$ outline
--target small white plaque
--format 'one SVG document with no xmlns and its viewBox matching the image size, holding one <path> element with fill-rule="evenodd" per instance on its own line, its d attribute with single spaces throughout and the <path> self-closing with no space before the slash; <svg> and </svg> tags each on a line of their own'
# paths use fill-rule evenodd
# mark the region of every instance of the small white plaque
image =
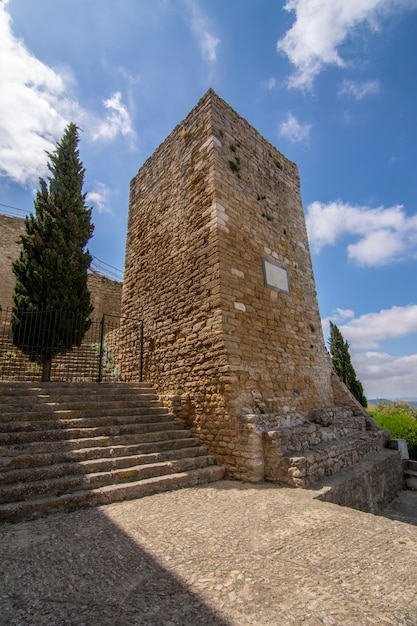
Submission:
<svg viewBox="0 0 417 626">
<path fill-rule="evenodd" d="M 282 291 L 286 293 L 290 293 L 289 279 L 287 269 L 283 267 L 264 258 L 262 258 L 263 264 L 265 285 L 269 287 L 278 291 Z"/>
</svg>

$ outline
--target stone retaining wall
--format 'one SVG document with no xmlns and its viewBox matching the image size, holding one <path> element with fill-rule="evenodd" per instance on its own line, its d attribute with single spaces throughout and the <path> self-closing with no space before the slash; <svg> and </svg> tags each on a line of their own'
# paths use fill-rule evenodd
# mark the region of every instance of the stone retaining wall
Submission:
<svg viewBox="0 0 417 626">
<path fill-rule="evenodd" d="M 92 270 L 88 275 L 88 287 L 90 294 L 91 303 L 94 308 L 92 316 L 96 319 L 101 319 L 104 313 L 117 316 L 121 315 L 121 305 L 122 283 L 117 281 L 112 280 Z"/>
<path fill-rule="evenodd" d="M 0 306 L 4 310 L 13 308 L 13 295 L 15 283 L 15 276 L 12 270 L 12 262 L 17 259 L 20 253 L 20 245 L 19 240 L 25 231 L 24 218 L 0 214 Z M 122 283 L 110 279 L 96 272 L 91 272 L 88 277 L 88 286 L 91 296 L 91 302 L 94 306 L 93 319 L 101 319 L 103 313 L 120 315 Z"/>
<path fill-rule="evenodd" d="M 12 271 L 12 262 L 18 258 L 20 251 L 19 237 L 24 233 L 24 219 L 0 214 L 0 304 L 2 309 L 12 308 L 13 304 L 13 295 L 15 283 L 15 277 Z"/>
<path fill-rule="evenodd" d="M 340 474 L 329 478 L 316 497 L 320 500 L 376 514 L 387 506 L 394 496 L 404 485 L 404 475 L 399 458 L 399 453 L 394 450 L 383 449 L 367 463 L 366 460 L 360 464 L 352 466 Z"/>
</svg>

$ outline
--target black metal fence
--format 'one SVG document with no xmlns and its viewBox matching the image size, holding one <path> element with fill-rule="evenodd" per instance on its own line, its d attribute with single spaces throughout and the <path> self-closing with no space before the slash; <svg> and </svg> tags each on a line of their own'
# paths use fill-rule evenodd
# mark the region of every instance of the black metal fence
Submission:
<svg viewBox="0 0 417 626">
<path fill-rule="evenodd" d="M 12 310 L 0 311 L 0 381 L 40 381 L 42 376 L 42 357 L 57 344 L 55 328 L 59 328 L 61 332 L 60 340 L 63 351 L 53 356 L 50 381 L 80 382 L 103 381 L 141 381 L 143 366 L 143 321 L 134 318 L 104 314 L 101 320 L 91 320 L 88 330 L 84 333 L 85 321 L 76 316 L 70 316 L 64 311 L 34 311 L 26 312 L 20 317 L 21 323 L 19 348 L 13 342 Z M 77 335 L 83 338 L 80 345 L 65 350 L 66 341 Z"/>
</svg>

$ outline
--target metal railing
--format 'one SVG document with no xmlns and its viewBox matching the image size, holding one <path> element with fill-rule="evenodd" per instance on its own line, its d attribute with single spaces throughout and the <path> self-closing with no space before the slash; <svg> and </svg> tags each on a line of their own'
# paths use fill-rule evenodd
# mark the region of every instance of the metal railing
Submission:
<svg viewBox="0 0 417 626">
<path fill-rule="evenodd" d="M 27 311 L 19 315 L 19 325 L 13 318 L 12 310 L 0 311 L 0 380 L 37 381 L 42 379 L 42 364 L 46 357 L 52 356 L 50 381 L 85 382 L 100 381 L 142 381 L 143 373 L 143 358 L 144 332 L 143 321 L 135 318 L 105 314 L 101 320 L 89 320 L 86 327 L 86 321 L 79 316 L 70 314 L 65 311 Z M 71 345 L 74 339 L 78 345 Z"/>
<path fill-rule="evenodd" d="M 122 271 L 92 255 L 92 261 L 90 266 L 89 271 L 97 273 L 107 278 L 116 282 L 123 282 L 123 271 Z"/>
</svg>

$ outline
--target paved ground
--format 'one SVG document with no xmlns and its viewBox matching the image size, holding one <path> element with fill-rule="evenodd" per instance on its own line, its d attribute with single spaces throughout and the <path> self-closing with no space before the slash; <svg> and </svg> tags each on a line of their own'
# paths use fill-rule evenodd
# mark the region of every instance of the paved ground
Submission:
<svg viewBox="0 0 417 626">
<path fill-rule="evenodd" d="M 407 522 L 375 516 L 313 500 L 310 492 L 267 485 L 248 485 L 224 481 L 212 485 L 156 495 L 139 500 L 66 514 L 60 514 L 36 521 L 0 526 L 0 624 L 30 624 L 103 626 L 108 625 L 224 625 L 272 625 L 417 626 L 417 492 L 406 492 L 386 511 L 387 515 Z"/>
</svg>

